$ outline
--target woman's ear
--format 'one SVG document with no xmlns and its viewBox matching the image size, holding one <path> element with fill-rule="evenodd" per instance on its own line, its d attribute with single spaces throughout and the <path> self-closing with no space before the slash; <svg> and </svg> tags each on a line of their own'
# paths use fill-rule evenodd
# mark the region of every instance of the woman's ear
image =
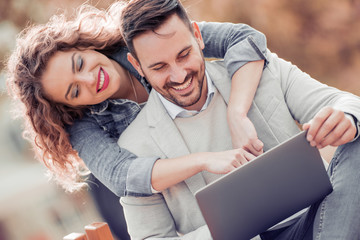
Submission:
<svg viewBox="0 0 360 240">
<path fill-rule="evenodd" d="M 193 29 L 195 38 L 197 41 L 201 49 L 204 49 L 205 46 L 203 40 L 198 24 L 196 22 L 192 22 Z"/>
<path fill-rule="evenodd" d="M 132 64 L 132 65 L 138 72 L 143 78 L 144 76 L 144 74 L 141 68 L 140 64 L 136 59 L 131 53 L 128 53 L 127 56 L 128 61 Z"/>
</svg>

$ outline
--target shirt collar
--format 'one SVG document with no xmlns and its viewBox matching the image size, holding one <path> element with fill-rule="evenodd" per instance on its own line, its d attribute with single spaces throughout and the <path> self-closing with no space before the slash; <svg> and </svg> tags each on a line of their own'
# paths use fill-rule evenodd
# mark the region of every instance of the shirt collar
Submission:
<svg viewBox="0 0 360 240">
<path fill-rule="evenodd" d="M 175 104 L 164 98 L 161 94 L 156 91 L 162 103 L 172 119 L 174 119 L 177 117 L 189 117 L 193 116 L 206 109 L 209 104 L 210 103 L 215 91 L 214 88 L 215 88 L 213 83 L 208 73 L 205 70 L 207 84 L 208 88 L 207 94 L 207 98 L 205 103 L 200 111 L 191 110 L 187 110 Z"/>
</svg>

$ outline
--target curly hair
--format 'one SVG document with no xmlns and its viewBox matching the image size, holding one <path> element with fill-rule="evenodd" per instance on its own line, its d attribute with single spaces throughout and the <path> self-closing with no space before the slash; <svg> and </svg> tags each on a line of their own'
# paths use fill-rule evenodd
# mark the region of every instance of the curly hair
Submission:
<svg viewBox="0 0 360 240">
<path fill-rule="evenodd" d="M 81 6 L 73 17 L 68 19 L 64 13 L 55 15 L 45 24 L 35 25 L 26 28 L 18 35 L 16 48 L 8 60 L 7 67 L 8 76 L 7 81 L 8 93 L 15 100 L 17 117 L 22 117 L 25 121 L 23 135 L 32 145 L 37 159 L 43 162 L 48 169 L 51 177 L 68 191 L 78 190 L 86 184 L 84 176 L 89 172 L 77 153 L 72 147 L 65 126 L 70 125 L 77 119 L 83 116 L 84 107 L 72 107 L 55 102 L 46 97 L 41 82 L 42 75 L 50 58 L 58 51 L 65 51 L 75 48 L 81 50 L 90 49 L 99 51 L 105 54 L 110 52 L 124 44 L 119 28 L 120 15 L 124 2 L 114 2 L 108 10 L 101 10 L 86 4 Z"/>
</svg>

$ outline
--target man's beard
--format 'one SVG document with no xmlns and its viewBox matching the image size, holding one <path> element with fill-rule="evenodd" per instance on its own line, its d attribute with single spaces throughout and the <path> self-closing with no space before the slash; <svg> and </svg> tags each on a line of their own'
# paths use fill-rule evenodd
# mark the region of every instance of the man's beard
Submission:
<svg viewBox="0 0 360 240">
<path fill-rule="evenodd" d="M 165 96 L 163 95 L 165 98 L 179 106 L 183 108 L 189 107 L 195 104 L 201 99 L 204 82 L 205 78 L 205 74 L 204 74 L 198 78 L 195 77 L 201 75 L 197 72 L 193 71 L 187 75 L 184 80 L 183 83 L 187 81 L 192 78 L 191 82 L 197 79 L 198 83 L 198 91 L 197 89 L 193 89 L 193 91 L 189 92 L 186 94 L 180 96 L 178 95 L 173 95 L 169 89 L 170 89 L 177 86 L 182 85 L 182 83 L 167 83 L 165 87 L 167 95 Z M 191 99 L 187 98 L 195 91 L 196 91 L 196 95 Z M 191 84 L 195 84 L 196 83 L 192 82 Z"/>
</svg>

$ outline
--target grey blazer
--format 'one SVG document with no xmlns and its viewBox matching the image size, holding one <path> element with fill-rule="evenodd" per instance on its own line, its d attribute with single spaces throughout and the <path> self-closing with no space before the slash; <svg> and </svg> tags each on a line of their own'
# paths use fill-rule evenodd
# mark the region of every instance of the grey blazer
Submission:
<svg viewBox="0 0 360 240">
<path fill-rule="evenodd" d="M 277 145 L 300 131 L 294 120 L 302 124 L 308 122 L 322 107 L 330 105 L 349 113 L 360 119 L 360 98 L 356 96 L 325 85 L 315 80 L 292 64 L 281 59 L 269 51 L 267 54 L 269 62 L 264 71 L 251 108 L 248 115 L 254 124 L 259 137 L 263 142 L 265 151 Z M 212 239 L 193 194 L 200 188 L 206 185 L 201 173 L 190 178 L 169 188 L 161 193 L 148 197 L 139 198 L 133 197 L 122 197 L 120 201 L 123 206 L 129 233 L 133 239 Z M 125 148 L 141 157 L 150 156 L 158 156 L 162 158 L 172 158 L 185 155 L 190 153 L 176 127 L 164 108 L 157 95 L 153 91 L 149 97 L 147 104 L 137 117 L 121 136 L 118 142 L 121 147 Z M 227 103 L 230 94 L 231 82 L 226 70 L 222 61 L 206 62 L 206 69 L 220 93 Z"/>
</svg>

